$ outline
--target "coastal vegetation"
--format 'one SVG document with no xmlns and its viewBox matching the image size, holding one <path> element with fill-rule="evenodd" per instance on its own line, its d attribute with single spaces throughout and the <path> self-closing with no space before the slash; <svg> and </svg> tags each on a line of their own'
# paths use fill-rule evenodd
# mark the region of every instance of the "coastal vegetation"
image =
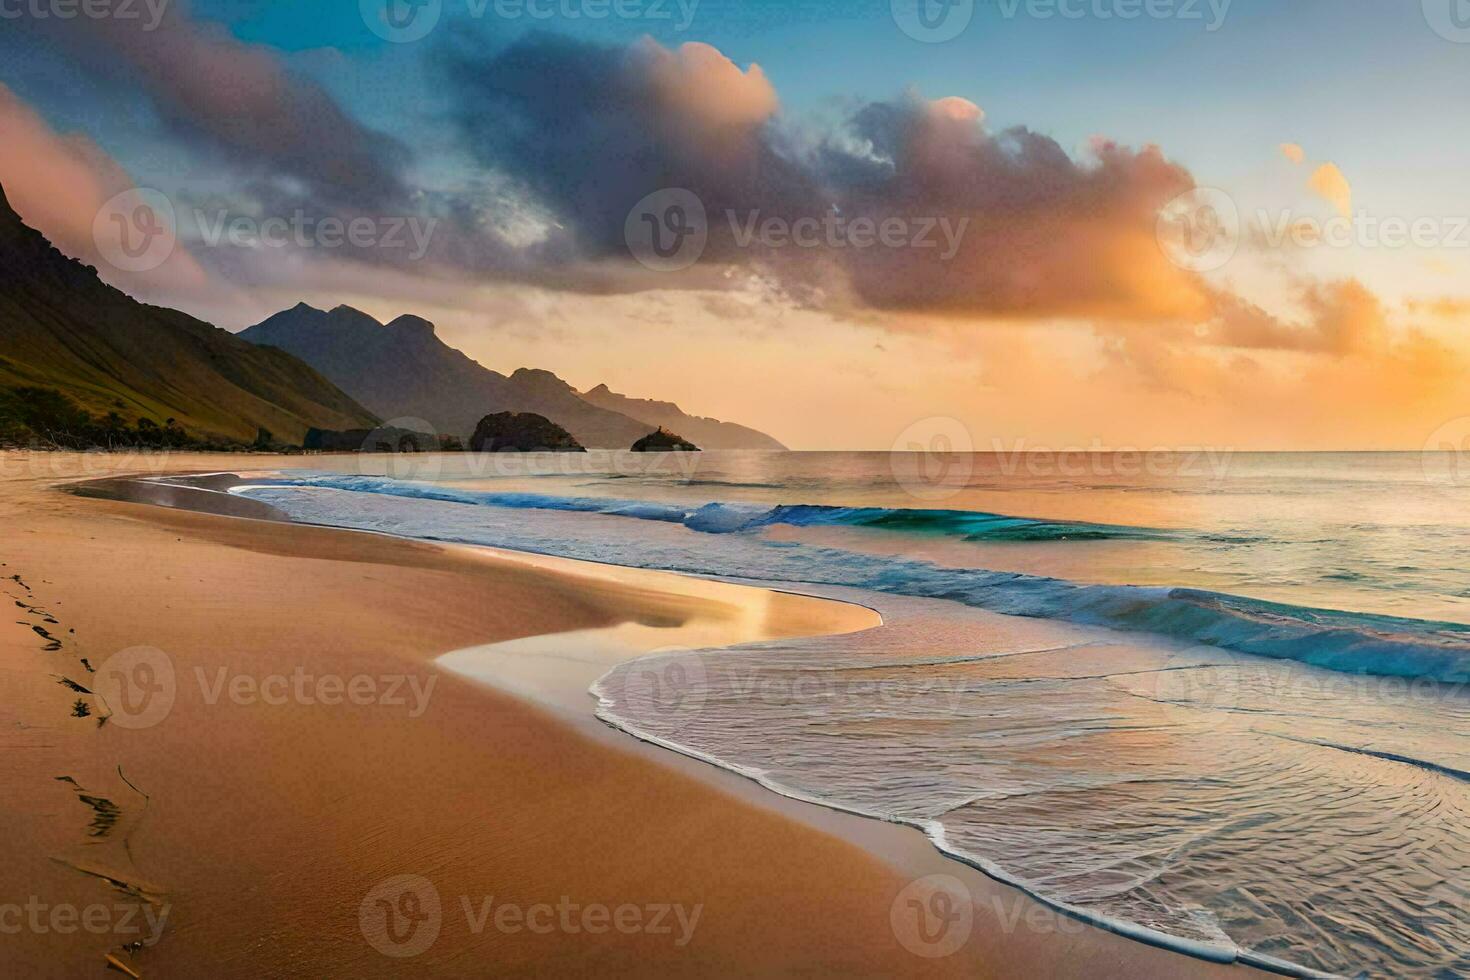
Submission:
<svg viewBox="0 0 1470 980">
<path fill-rule="evenodd" d="M 125 417 L 117 408 L 100 415 L 87 411 L 65 394 L 54 389 L 35 387 L 22 387 L 0 391 L 0 446 L 49 449 L 125 449 L 148 448 L 230 449 L 238 446 L 227 443 L 194 437 L 172 416 L 159 420 L 147 416 Z"/>
</svg>

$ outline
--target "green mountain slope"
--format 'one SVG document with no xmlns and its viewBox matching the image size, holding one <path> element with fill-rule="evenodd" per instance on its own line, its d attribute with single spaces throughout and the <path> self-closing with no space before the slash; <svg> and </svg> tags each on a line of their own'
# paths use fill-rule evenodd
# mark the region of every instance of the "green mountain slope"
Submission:
<svg viewBox="0 0 1470 980">
<path fill-rule="evenodd" d="M 181 312 L 142 304 L 101 281 L 92 268 L 63 255 L 13 211 L 0 188 L 0 389 L 30 386 L 57 389 L 98 415 L 114 411 L 129 420 L 175 418 L 191 435 L 243 442 L 253 441 L 259 428 L 269 429 L 277 439 L 299 443 L 309 427 L 340 429 L 375 425 L 376 418 L 310 367 L 283 351 L 259 347 Z"/>
</svg>

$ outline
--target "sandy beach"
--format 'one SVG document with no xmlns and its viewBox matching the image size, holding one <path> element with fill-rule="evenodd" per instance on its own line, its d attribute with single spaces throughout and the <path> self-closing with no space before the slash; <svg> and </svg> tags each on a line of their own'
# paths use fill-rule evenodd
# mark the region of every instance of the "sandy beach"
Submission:
<svg viewBox="0 0 1470 980">
<path fill-rule="evenodd" d="M 114 456 L 0 453 L 0 591 L 14 614 L 0 629 L 0 763 L 7 888 L 0 895 L 0 965 L 8 975 L 85 977 L 121 967 L 144 976 L 472 976 L 498 974 L 1245 977 L 1245 968 L 1202 963 L 1084 926 L 939 855 L 918 832 L 776 797 L 731 774 L 638 742 L 565 704 L 535 703 L 435 662 L 450 651 L 606 628 L 706 645 L 867 629 L 877 624 L 873 612 L 822 600 L 606 567 L 73 496 L 56 484 L 131 472 L 235 471 L 309 465 L 302 457 Z M 973 920 L 955 949 L 935 947 L 900 923 L 917 880 L 952 875 L 974 896 Z M 119 668 L 159 701 L 107 704 Z M 521 658 L 556 652 L 544 638 L 519 649 Z"/>
</svg>

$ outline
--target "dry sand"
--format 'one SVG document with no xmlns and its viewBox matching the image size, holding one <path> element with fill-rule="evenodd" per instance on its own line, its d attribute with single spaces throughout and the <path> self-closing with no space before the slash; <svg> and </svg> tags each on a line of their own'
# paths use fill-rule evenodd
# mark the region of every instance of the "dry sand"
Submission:
<svg viewBox="0 0 1470 980">
<path fill-rule="evenodd" d="M 143 469 L 177 471 L 311 465 L 301 458 L 88 456 L 0 453 L 0 593 L 13 614 L 0 628 L 0 976 L 103 976 L 108 955 L 145 976 L 803 975 L 1245 977 L 1249 971 L 1197 962 L 1059 918 L 1023 896 L 937 854 L 917 832 L 781 799 L 728 774 L 445 670 L 434 660 L 446 652 L 525 637 L 634 624 L 728 641 L 869 627 L 869 611 L 802 597 L 554 561 L 526 562 L 484 551 L 91 499 L 56 492 L 55 483 Z M 933 873 L 956 876 L 976 899 L 969 940 L 941 958 L 901 922 L 911 881 Z M 157 719 L 159 701 L 102 704 L 109 658 L 142 646 L 132 663 L 163 664 L 175 682 L 170 710 Z"/>
</svg>

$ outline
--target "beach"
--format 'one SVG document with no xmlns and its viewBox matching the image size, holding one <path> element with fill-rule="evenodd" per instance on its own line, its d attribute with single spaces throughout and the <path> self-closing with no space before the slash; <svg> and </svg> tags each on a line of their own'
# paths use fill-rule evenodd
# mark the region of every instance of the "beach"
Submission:
<svg viewBox="0 0 1470 980">
<path fill-rule="evenodd" d="M 877 624 L 870 610 L 810 598 L 456 546 L 79 497 L 57 491 L 56 484 L 133 472 L 236 472 L 307 466 L 312 458 L 228 455 L 155 457 L 5 453 L 0 471 L 0 518 L 5 525 L 0 587 L 16 614 L 0 631 L 0 707 L 8 893 L 0 897 L 0 959 L 14 975 L 77 976 L 106 970 L 108 955 L 142 976 L 427 975 L 537 974 L 999 976 L 1247 976 L 1246 968 L 1195 961 L 1086 926 L 937 853 L 918 831 L 778 797 L 733 774 L 640 742 L 571 710 L 529 701 L 436 664 L 445 653 L 525 638 L 633 625 L 731 642 L 865 630 Z M 955 949 L 926 946 L 896 922 L 917 880 L 951 875 L 973 896 L 973 923 Z M 174 679 L 167 712 L 98 705 L 106 664 L 166 664 Z M 376 935 L 381 899 L 404 917 Z"/>
<path fill-rule="evenodd" d="M 853 3 L 361 0 L 343 5 L 151 0 L 0 0 L 0 341 L 0 621 L 0 977 L 768 976 L 1470 980 L 1470 288 L 1470 219 L 1457 212 L 1470 146 L 1437 111 L 1470 50 L 1469 0 L 1327 5 L 1135 0 Z"/>
</svg>

